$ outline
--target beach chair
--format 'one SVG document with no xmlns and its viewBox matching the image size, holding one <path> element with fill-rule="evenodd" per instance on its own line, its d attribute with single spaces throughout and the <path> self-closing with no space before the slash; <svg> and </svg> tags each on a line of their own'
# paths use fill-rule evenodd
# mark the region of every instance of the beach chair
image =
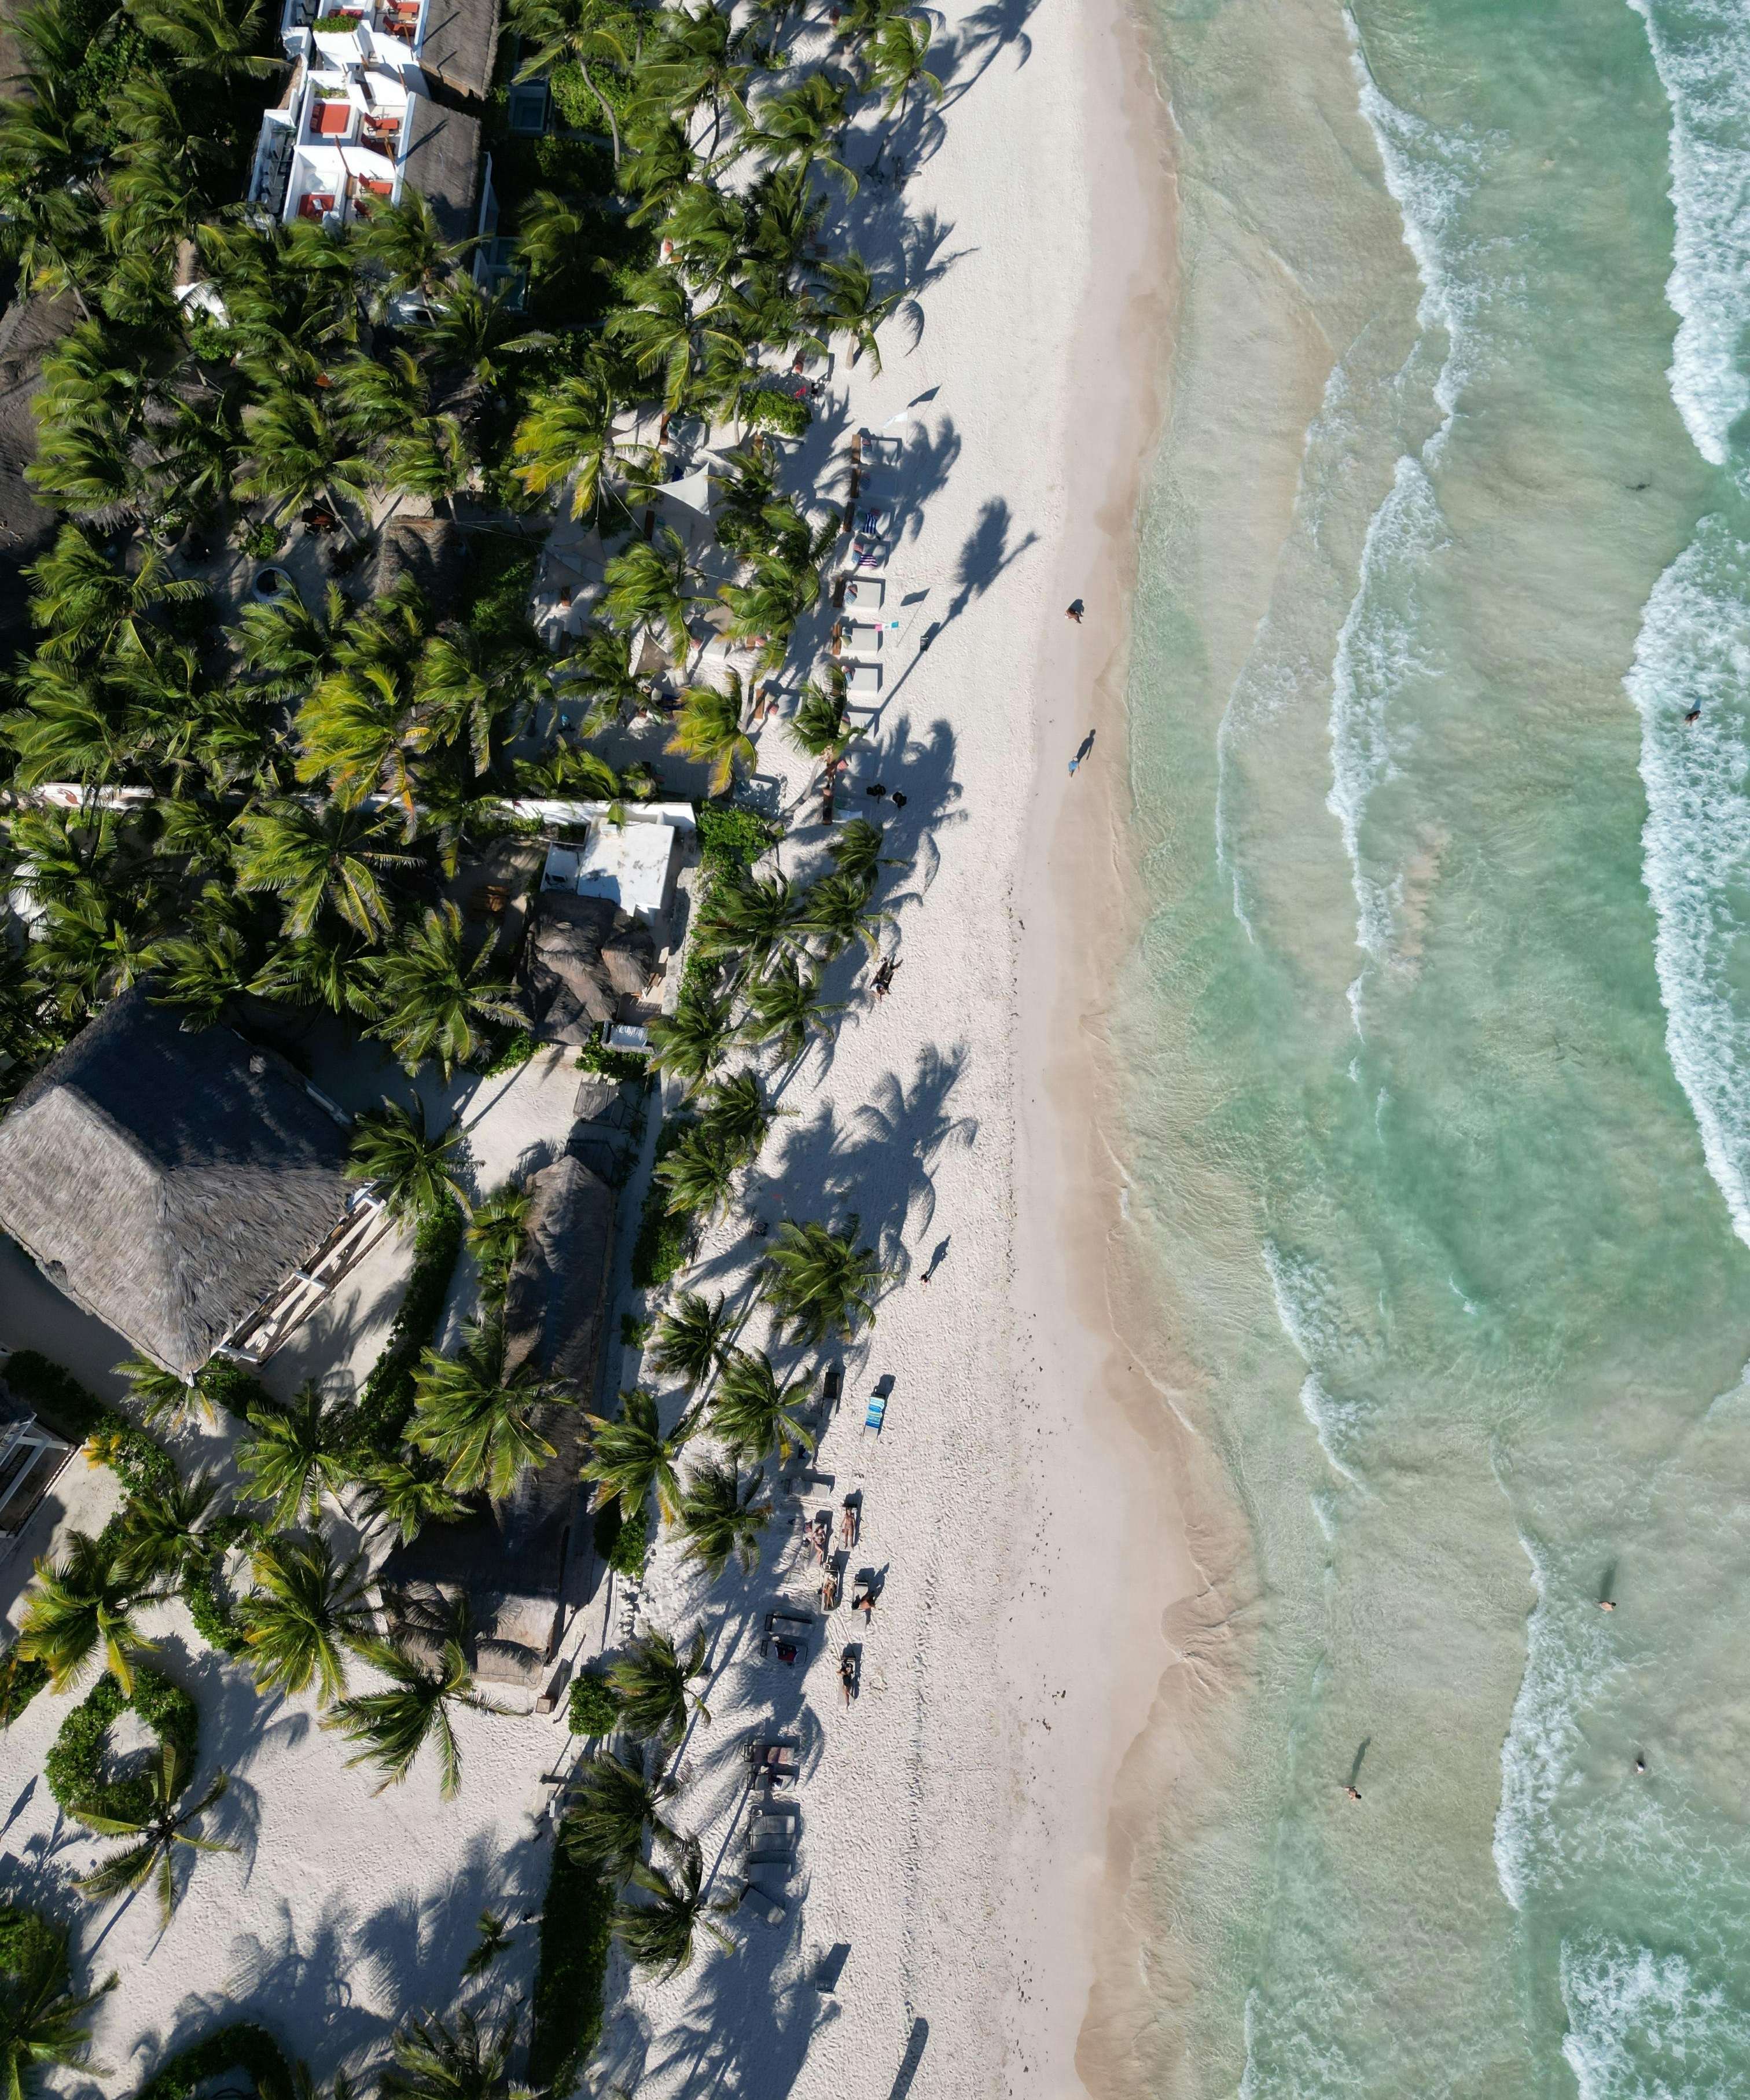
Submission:
<svg viewBox="0 0 1750 2100">
<path fill-rule="evenodd" d="M 871 1432 L 879 1436 L 884 1426 L 887 1394 L 877 1392 L 871 1396 L 868 1402 L 862 1432 L 866 1437 Z"/>
<path fill-rule="evenodd" d="M 843 580 L 841 597 L 839 601 L 844 607 L 864 611 L 879 610 L 884 605 L 886 585 L 882 579 L 866 576 L 849 576 Z"/>
<path fill-rule="evenodd" d="M 753 1784 L 765 1783 L 774 1787 L 796 1781 L 798 1773 L 797 1753 L 793 1745 L 781 1742 L 756 1739 L 749 1745 L 750 1769 Z"/>
<path fill-rule="evenodd" d="M 812 1616 L 804 1617 L 793 1613 L 776 1611 L 767 1613 L 759 1651 L 762 1658 L 773 1658 L 791 1668 L 806 1664 L 809 1636 L 814 1626 Z"/>
<path fill-rule="evenodd" d="M 879 693 L 881 684 L 881 669 L 878 664 L 858 663 L 846 666 L 846 691 L 850 695 L 873 695 Z"/>
</svg>

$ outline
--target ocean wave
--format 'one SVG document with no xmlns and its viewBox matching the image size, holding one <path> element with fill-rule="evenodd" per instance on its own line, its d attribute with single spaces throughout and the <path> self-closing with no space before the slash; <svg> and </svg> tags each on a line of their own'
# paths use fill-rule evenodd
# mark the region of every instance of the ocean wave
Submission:
<svg viewBox="0 0 1750 2100">
<path fill-rule="evenodd" d="M 1668 377 L 1673 397 L 1698 452 L 1713 465 L 1726 463 L 1733 430 L 1750 408 L 1750 378 L 1741 365 L 1741 343 L 1750 315 L 1750 15 L 1741 5 L 1684 0 L 1679 24 L 1660 0 L 1628 0 L 1644 21 L 1655 68 L 1670 108 L 1670 195 L 1675 220 L 1673 265 L 1666 298 L 1679 320 Z"/>
<path fill-rule="evenodd" d="M 1569 2025 L 1562 2048 L 1583 2100 L 1726 2100 L 1750 2093 L 1743 2065 L 1750 2050 L 1750 2023 L 1717 1988 L 1702 1986 L 1683 1955 L 1635 1946 L 1598 1934 L 1563 1943 L 1559 1963 L 1560 1988 Z"/>
<path fill-rule="evenodd" d="M 1642 721 L 1640 768 L 1649 806 L 1643 835 L 1643 879 L 1656 915 L 1655 965 L 1667 1020 L 1667 1052 L 1695 1114 L 1710 1175 L 1722 1193 L 1739 1238 L 1750 1245 L 1750 1026 L 1735 1004 L 1731 987 L 1738 949 L 1750 930 L 1750 799 L 1747 799 L 1746 691 L 1750 690 L 1750 548 L 1719 516 L 1704 519 L 1690 545 L 1662 576 L 1646 605 L 1626 687 Z M 1699 705 L 1700 719 L 1686 723 L 1685 712 Z"/>
<path fill-rule="evenodd" d="M 1362 849 L 1361 824 L 1373 793 L 1393 770 L 1391 703 L 1408 680 L 1437 668 L 1416 642 L 1417 576 L 1443 538 L 1443 522 L 1430 477 L 1452 429 L 1459 400 L 1477 363 L 1485 278 L 1457 228 L 1484 165 L 1482 141 L 1438 128 L 1395 104 L 1380 90 L 1368 67 L 1351 18 L 1351 52 L 1360 111 L 1372 133 L 1422 287 L 1417 321 L 1424 338 L 1437 328 L 1445 334 L 1446 349 L 1432 390 L 1440 422 L 1417 454 L 1400 457 L 1391 488 L 1372 519 L 1364 540 L 1357 587 L 1339 634 L 1333 666 L 1330 722 L 1333 779 L 1326 805 L 1341 827 L 1357 903 L 1357 946 L 1375 964 L 1388 958 L 1400 877 L 1370 868 Z M 1356 1032 L 1361 1032 L 1360 977 L 1348 993 Z"/>
<path fill-rule="evenodd" d="M 1359 587 L 1340 630 L 1333 666 L 1329 729 L 1333 779 L 1325 805 L 1339 823 L 1357 904 L 1357 945 L 1376 961 L 1386 957 L 1395 907 L 1395 881 L 1371 871 L 1363 854 L 1360 827 L 1371 796 L 1395 770 L 1390 716 L 1390 702 L 1410 678 L 1431 672 L 1434 661 L 1417 642 L 1417 582 L 1426 561 L 1441 540 L 1444 527 L 1431 483 L 1421 462 L 1407 456 L 1399 458 L 1391 488 L 1369 523 L 1364 545 Z"/>
<path fill-rule="evenodd" d="M 1541 1548 L 1522 1531 L 1519 1541 L 1530 1564 L 1536 1602 L 1527 1623 L 1526 1664 L 1501 1753 L 1501 1790 L 1492 1841 L 1498 1885 L 1510 1905 L 1521 1910 L 1539 1868 L 1549 1862 L 1559 1840 L 1555 1811 L 1558 1801 L 1576 1780 L 1579 1755 L 1584 1745 L 1580 1715 L 1594 1700 L 1615 1666 L 1615 1656 L 1602 1629 L 1592 1624 L 1606 1615 L 1582 1610 L 1578 1595 L 1564 1595 L 1558 1607 L 1553 1599 L 1549 1567 Z"/>
<path fill-rule="evenodd" d="M 1365 1417 L 1357 1405 L 1335 1398 L 1320 1376 L 1316 1359 L 1340 1342 L 1343 1326 L 1335 1299 L 1310 1260 L 1285 1252 L 1267 1240 L 1262 1249 L 1279 1321 L 1308 1369 L 1299 1391 L 1300 1404 L 1328 1462 L 1342 1477 L 1357 1487 L 1364 1485 L 1343 1453 L 1345 1447 L 1352 1452 Z"/>
</svg>

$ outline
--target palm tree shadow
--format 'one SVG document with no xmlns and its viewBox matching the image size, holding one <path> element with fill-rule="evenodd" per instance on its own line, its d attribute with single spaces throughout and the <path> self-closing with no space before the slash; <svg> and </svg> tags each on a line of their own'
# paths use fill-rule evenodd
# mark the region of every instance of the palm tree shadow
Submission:
<svg viewBox="0 0 1750 2100">
<path fill-rule="evenodd" d="M 1004 47 L 1016 47 L 1017 70 L 1031 59 L 1032 43 L 1025 27 L 1038 4 L 1038 0 L 990 0 L 961 19 L 953 39 L 941 49 L 941 63 L 936 68 L 946 89 L 940 108 L 945 111 L 972 90 Z"/>
</svg>

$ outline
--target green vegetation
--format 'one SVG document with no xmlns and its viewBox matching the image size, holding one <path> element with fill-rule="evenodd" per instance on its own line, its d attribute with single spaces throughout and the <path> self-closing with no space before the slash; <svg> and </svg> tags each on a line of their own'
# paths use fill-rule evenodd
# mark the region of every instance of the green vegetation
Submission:
<svg viewBox="0 0 1750 2100">
<path fill-rule="evenodd" d="M 358 1448 L 382 1455 L 392 1454 L 413 1411 L 417 1366 L 442 1313 L 463 1240 L 465 1220 L 457 1206 L 447 1203 L 422 1211 L 416 1232 L 412 1273 L 388 1339 L 361 1389 L 349 1433 Z"/>
<path fill-rule="evenodd" d="M 44 2071 L 54 2066 L 76 2067 L 84 2065 L 88 2032 L 82 2017 L 117 1981 L 113 1973 L 94 1992 L 81 1996 L 71 1991 L 67 1935 L 37 1913 L 20 1906 L 0 1906 L 0 2071 L 7 2100 L 18 2100 L 42 2085 Z"/>
<path fill-rule="evenodd" d="M 265 2029 L 250 2022 L 236 2022 L 225 2024 L 170 2057 L 140 2088 L 134 2100 L 190 2100 L 228 2073 L 241 2070 L 253 2085 L 259 2100 L 297 2100 L 298 2088 L 291 2067 L 279 2045 Z"/>
<path fill-rule="evenodd" d="M 151 1780 L 142 1771 L 106 1780 L 103 1766 L 110 1731 L 124 1711 L 132 1710 L 164 1747 L 173 1749 L 191 1767 L 198 1752 L 199 1718 L 194 1700 L 156 1672 L 142 1666 L 134 1670 L 131 1691 L 123 1687 L 112 1673 L 105 1672 L 84 1700 L 68 1714 L 44 1764 L 44 1776 L 56 1801 L 71 1814 L 90 1809 L 105 1817 L 136 1820 L 149 1812 L 154 1798 Z"/>
<path fill-rule="evenodd" d="M 601 1675 L 588 1669 L 574 1678 L 569 1692 L 567 1711 L 569 1726 L 572 1733 L 597 1739 L 612 1733 L 619 1724 L 619 1701 L 612 1686 Z"/>
<path fill-rule="evenodd" d="M 540 1922 L 539 1963 L 532 1996 L 532 2024 L 527 2077 L 536 2090 L 563 2095 L 574 2089 L 600 2034 L 602 2016 L 602 1996 L 615 1898 L 613 1886 L 593 1868 L 571 1858 L 564 1849 L 556 1846 Z"/>
</svg>

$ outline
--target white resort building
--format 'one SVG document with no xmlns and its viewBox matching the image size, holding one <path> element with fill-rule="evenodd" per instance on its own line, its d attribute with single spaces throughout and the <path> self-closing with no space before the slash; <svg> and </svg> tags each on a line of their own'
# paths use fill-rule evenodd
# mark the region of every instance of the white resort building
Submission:
<svg viewBox="0 0 1750 2100">
<path fill-rule="evenodd" d="M 308 218 L 337 232 L 413 188 L 430 203 L 445 239 L 458 242 L 491 231 L 490 173 L 482 180 L 480 121 L 456 104 L 483 98 L 491 83 L 496 42 L 497 0 L 286 0 L 280 33 L 295 69 L 280 105 L 265 113 L 247 201 L 284 223 Z"/>
</svg>

